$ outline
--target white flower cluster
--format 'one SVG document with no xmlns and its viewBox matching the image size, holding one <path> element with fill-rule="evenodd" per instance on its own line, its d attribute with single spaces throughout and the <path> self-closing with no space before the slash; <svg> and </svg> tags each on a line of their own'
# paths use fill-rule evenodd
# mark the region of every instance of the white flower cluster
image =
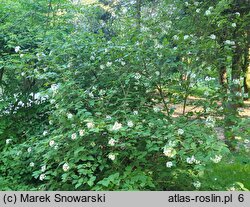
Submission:
<svg viewBox="0 0 250 207">
<path fill-rule="evenodd" d="M 170 147 L 164 147 L 164 152 L 163 150 L 164 155 L 171 158 L 175 156 L 176 154 L 176 150 L 174 148 Z"/>
<path fill-rule="evenodd" d="M 44 172 L 46 171 L 46 165 L 44 165 L 41 167 L 41 171 Z"/>
<path fill-rule="evenodd" d="M 6 144 L 9 144 L 12 140 L 13 139 L 6 139 Z"/>
<path fill-rule="evenodd" d="M 17 53 L 20 51 L 21 47 L 20 46 L 16 46 L 14 50 L 15 50 L 16 54 Z"/>
<path fill-rule="evenodd" d="M 171 168 L 173 166 L 173 162 L 170 161 L 166 163 L 166 167 L 169 168 Z"/>
<path fill-rule="evenodd" d="M 77 134 L 75 133 L 74 132 L 71 136 L 71 139 L 74 140 L 77 138 Z"/>
<path fill-rule="evenodd" d="M 219 163 L 221 161 L 222 157 L 221 155 L 215 155 L 215 157 L 213 158 L 209 158 L 215 163 Z"/>
<path fill-rule="evenodd" d="M 187 157 L 186 162 L 189 164 L 200 164 L 200 161 L 195 159 L 196 158 L 192 155 L 191 157 Z"/>
<path fill-rule="evenodd" d="M 215 40 L 216 39 L 216 35 L 212 34 L 209 36 L 212 40 Z"/>
<path fill-rule="evenodd" d="M 193 183 L 194 187 L 197 189 L 201 187 L 201 183 L 198 181 L 194 182 Z"/>
<path fill-rule="evenodd" d="M 111 130 L 113 131 L 117 131 L 122 128 L 122 124 L 117 122 L 116 121 Z"/>
<path fill-rule="evenodd" d="M 46 175 L 45 174 L 41 174 L 39 177 L 39 178 L 42 182 L 46 177 Z"/>
<path fill-rule="evenodd" d="M 134 125 L 134 124 L 130 119 L 127 123 L 128 128 L 129 127 L 133 127 Z"/>
<path fill-rule="evenodd" d="M 209 127 L 213 128 L 215 125 L 215 120 L 210 116 L 208 116 L 205 122 L 205 124 L 208 128 Z"/>
<path fill-rule="evenodd" d="M 108 67 L 112 66 L 112 62 L 107 62 L 106 65 Z"/>
<path fill-rule="evenodd" d="M 86 125 L 88 129 L 90 129 L 94 128 L 94 123 L 92 122 L 88 122 Z"/>
<path fill-rule="evenodd" d="M 110 146 L 114 146 L 117 141 L 115 139 L 111 138 L 108 143 Z"/>
<path fill-rule="evenodd" d="M 208 10 L 205 11 L 205 15 L 208 16 L 212 14 L 212 12 L 211 12 L 213 8 L 214 7 L 209 7 Z"/>
<path fill-rule="evenodd" d="M 85 132 L 85 130 L 81 129 L 79 130 L 79 134 L 81 137 L 84 136 Z"/>
<path fill-rule="evenodd" d="M 233 84 L 238 85 L 240 84 L 240 79 L 234 79 L 232 80 Z"/>
<path fill-rule="evenodd" d="M 49 142 L 49 146 L 52 147 L 54 146 L 55 142 L 56 141 L 52 140 Z"/>
<path fill-rule="evenodd" d="M 141 78 L 141 74 L 140 73 L 136 73 L 132 76 L 137 80 L 139 80 Z"/>
<path fill-rule="evenodd" d="M 231 46 L 235 45 L 235 41 L 227 40 L 223 42 L 228 45 L 233 45 Z"/>
<path fill-rule="evenodd" d="M 162 110 L 158 107 L 153 107 L 153 111 L 156 113 L 160 112 Z"/>
<path fill-rule="evenodd" d="M 108 156 L 109 159 L 113 161 L 116 159 L 116 155 L 112 153 L 111 152 Z"/>
<path fill-rule="evenodd" d="M 177 133 L 179 134 L 177 135 L 183 135 L 184 134 L 184 130 L 182 129 L 178 129 Z"/>
<path fill-rule="evenodd" d="M 68 163 L 65 163 L 62 168 L 63 168 L 63 172 L 64 170 L 65 172 L 69 170 L 69 166 Z"/>
</svg>

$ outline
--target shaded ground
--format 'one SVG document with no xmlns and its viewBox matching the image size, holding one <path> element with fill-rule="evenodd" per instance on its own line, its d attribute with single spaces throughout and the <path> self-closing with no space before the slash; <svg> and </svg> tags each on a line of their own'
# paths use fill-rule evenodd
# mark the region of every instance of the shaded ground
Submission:
<svg viewBox="0 0 250 207">
<path fill-rule="evenodd" d="M 198 105 L 198 102 L 205 100 L 204 101 L 207 99 L 195 97 L 193 96 L 189 96 L 187 100 L 187 104 L 185 108 L 185 114 L 189 112 L 193 112 L 196 113 L 200 112 L 204 112 L 204 108 L 202 106 Z M 244 101 L 244 107 L 240 108 L 239 109 L 239 113 L 241 117 L 245 117 L 250 118 L 250 101 Z M 183 108 L 184 104 L 182 103 L 171 106 L 175 108 L 175 110 L 173 116 L 176 117 L 183 115 Z M 219 139 L 223 140 L 225 139 L 223 127 L 214 127 L 215 130 Z M 216 116 L 217 119 L 221 119 L 224 117 L 220 116 Z M 221 103 L 218 103 L 219 106 L 221 106 Z M 202 118 L 204 117 L 199 117 Z"/>
<path fill-rule="evenodd" d="M 206 99 L 204 98 L 200 98 L 192 96 L 189 96 L 187 100 L 187 104 L 185 109 L 185 113 L 192 112 L 196 113 L 199 112 L 203 112 L 204 110 L 205 109 L 201 106 L 197 105 L 197 102 L 204 100 L 205 101 Z M 245 106 L 241 108 L 239 108 L 239 112 L 240 116 L 245 117 L 250 117 L 250 101 L 244 101 L 244 104 Z M 183 103 L 179 104 L 174 105 L 175 111 L 173 115 L 175 117 L 179 117 L 177 116 L 183 115 Z M 218 105 L 221 105 L 221 103 L 218 103 Z"/>
</svg>

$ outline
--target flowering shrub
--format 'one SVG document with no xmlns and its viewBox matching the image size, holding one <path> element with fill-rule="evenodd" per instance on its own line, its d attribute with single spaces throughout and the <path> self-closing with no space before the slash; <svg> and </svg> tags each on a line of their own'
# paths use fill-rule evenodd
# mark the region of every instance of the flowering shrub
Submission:
<svg viewBox="0 0 250 207">
<path fill-rule="evenodd" d="M 219 140 L 215 127 L 221 124 L 217 116 L 223 117 L 226 112 L 227 103 L 243 95 L 239 92 L 234 94 L 222 91 L 217 79 L 217 74 L 221 61 L 227 68 L 231 63 L 233 50 L 237 43 L 229 34 L 226 38 L 220 36 L 222 28 L 227 20 L 221 13 L 230 6 L 227 1 L 215 2 L 175 1 L 175 6 L 166 1 L 160 1 L 155 15 L 149 11 L 156 6 L 150 4 L 143 10 L 145 16 L 150 15 L 155 18 L 144 18 L 137 29 L 131 28 L 137 20 L 133 19 L 133 10 L 115 9 L 110 6 L 110 10 L 106 11 L 106 7 L 96 6 L 74 6 L 67 1 L 57 5 L 58 8 L 52 16 L 50 8 L 46 14 L 47 3 L 40 1 L 34 5 L 20 0 L 17 6 L 9 2 L 0 6 L 0 10 L 6 13 L 14 12 L 16 8 L 25 17 L 27 11 L 43 7 L 29 21 L 31 28 L 19 23 L 23 19 L 18 19 L 17 26 L 13 29 L 10 23 L 12 19 L 7 19 L 3 27 L 4 37 L 0 39 L 4 46 L 0 48 L 3 52 L 0 63 L 4 62 L 4 67 L 0 66 L 0 74 L 4 71 L 3 80 L 1 74 L 0 125 L 0 174 L 0 189 L 7 190 L 189 190 L 218 189 L 204 183 L 204 174 L 211 168 L 215 168 L 223 162 L 229 153 L 228 147 L 223 140 Z M 225 127 L 235 138 L 235 145 L 248 151 L 248 120 L 240 122 L 233 113 Z M 201 98 L 195 103 L 203 109 L 197 113 L 185 111 L 188 96 L 195 93 Z M 231 91 L 242 82 L 237 77 L 229 81 L 227 90 Z M 230 32 L 239 26 L 237 20 L 239 15 L 235 13 L 234 20 L 227 28 Z M 176 117 L 174 107 L 179 104 L 183 104 L 183 112 Z M 221 24 L 218 31 L 212 17 Z M 199 19 L 198 27 L 193 27 L 193 21 Z M 27 6 L 26 10 L 21 7 L 22 3 Z M 43 25 L 36 26 L 41 22 L 47 22 Z M 223 185 L 224 190 L 231 187 Z M 110 22 L 106 21 L 110 16 Z"/>
</svg>

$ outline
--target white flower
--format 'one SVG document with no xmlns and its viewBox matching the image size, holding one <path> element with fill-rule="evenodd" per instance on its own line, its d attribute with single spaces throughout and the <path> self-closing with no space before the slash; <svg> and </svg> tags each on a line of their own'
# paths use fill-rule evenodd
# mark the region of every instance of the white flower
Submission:
<svg viewBox="0 0 250 207">
<path fill-rule="evenodd" d="M 24 55 L 25 54 L 20 54 L 20 58 L 22 58 Z"/>
<path fill-rule="evenodd" d="M 204 94 L 204 96 L 209 96 L 209 92 L 207 91 L 205 91 Z"/>
<path fill-rule="evenodd" d="M 215 40 L 216 39 L 216 35 L 212 34 L 210 36 L 211 39 Z"/>
<path fill-rule="evenodd" d="M 176 154 L 176 150 L 172 148 L 173 147 L 167 148 L 165 146 L 163 153 L 166 155 L 164 156 L 170 157 L 170 158 L 175 156 Z"/>
<path fill-rule="evenodd" d="M 230 40 L 226 40 L 224 43 L 228 45 L 235 45 L 235 42 Z"/>
<path fill-rule="evenodd" d="M 240 79 L 233 79 L 233 84 L 238 85 L 240 84 Z"/>
<path fill-rule="evenodd" d="M 134 73 L 134 78 L 138 80 L 142 77 L 141 76 L 140 73 L 136 73 L 135 75 Z"/>
<path fill-rule="evenodd" d="M 169 141 L 168 146 L 173 147 L 175 147 L 177 143 L 175 142 L 177 141 Z"/>
<path fill-rule="evenodd" d="M 195 73 L 191 73 L 190 78 L 194 78 L 192 79 L 196 78 L 196 74 Z"/>
<path fill-rule="evenodd" d="M 95 57 L 92 55 L 90 58 L 90 60 L 95 60 Z"/>
<path fill-rule="evenodd" d="M 106 118 L 107 120 L 111 120 L 113 118 L 109 115 L 107 115 Z"/>
<path fill-rule="evenodd" d="M 79 134 L 82 138 L 83 134 L 84 136 L 85 130 L 81 130 L 83 129 L 79 130 Z"/>
<path fill-rule="evenodd" d="M 112 66 L 112 62 L 107 62 L 106 65 L 108 67 Z"/>
<path fill-rule="evenodd" d="M 126 62 L 122 61 L 121 60 L 121 65 L 124 66 L 126 65 Z"/>
<path fill-rule="evenodd" d="M 201 187 L 201 183 L 198 181 L 197 181 L 193 183 L 194 187 L 197 189 Z"/>
<path fill-rule="evenodd" d="M 245 144 L 248 144 L 249 142 L 248 138 L 247 140 L 246 138 L 244 141 Z"/>
<path fill-rule="evenodd" d="M 32 150 L 32 149 L 30 146 L 27 150 L 29 154 Z"/>
<path fill-rule="evenodd" d="M 94 128 L 94 123 L 93 122 L 89 122 L 86 124 L 88 129 Z"/>
<path fill-rule="evenodd" d="M 116 142 L 116 140 L 112 138 L 111 138 L 108 143 L 109 145 L 114 146 Z"/>
<path fill-rule="evenodd" d="M 12 140 L 13 139 L 6 139 L 6 144 L 9 144 Z"/>
<path fill-rule="evenodd" d="M 197 6 L 199 5 L 199 2 L 194 2 L 194 5 Z"/>
<path fill-rule="evenodd" d="M 53 123 L 52 119 L 51 121 L 50 119 L 49 124 L 52 125 Z"/>
<path fill-rule="evenodd" d="M 73 118 L 73 114 L 69 113 L 67 113 L 67 117 L 68 119 L 72 119 Z"/>
<path fill-rule="evenodd" d="M 100 65 L 100 69 L 102 70 L 106 67 L 104 65 Z"/>
<path fill-rule="evenodd" d="M 177 50 L 177 47 L 174 47 L 173 50 Z"/>
<path fill-rule="evenodd" d="M 212 127 L 213 128 L 215 124 L 215 120 L 210 116 L 208 117 L 207 118 L 205 122 L 205 125 L 208 127 Z"/>
<path fill-rule="evenodd" d="M 200 13 L 201 9 L 196 9 L 196 13 Z"/>
<path fill-rule="evenodd" d="M 40 61 L 42 58 L 43 57 L 47 56 L 43 53 L 37 53 L 36 55 L 38 60 Z"/>
<path fill-rule="evenodd" d="M 71 139 L 74 140 L 76 139 L 77 135 L 78 134 L 74 133 L 71 135 Z"/>
<path fill-rule="evenodd" d="M 41 171 L 44 172 L 46 171 L 46 165 L 44 165 L 41 167 Z"/>
<path fill-rule="evenodd" d="M 138 115 L 138 111 L 133 111 L 134 116 L 135 115 Z"/>
<path fill-rule="evenodd" d="M 55 142 L 56 141 L 52 140 L 49 142 L 49 146 L 52 147 L 54 146 Z"/>
<path fill-rule="evenodd" d="M 87 95 L 89 95 L 89 97 L 94 98 L 94 94 L 91 92 Z"/>
<path fill-rule="evenodd" d="M 62 168 L 63 168 L 63 172 L 64 170 L 65 172 L 69 170 L 69 166 L 68 163 L 65 163 Z"/>
<path fill-rule="evenodd" d="M 236 28 L 235 27 L 237 26 L 236 23 L 232 23 L 232 27 Z"/>
<path fill-rule="evenodd" d="M 155 113 L 156 111 L 156 113 L 161 111 L 162 110 L 158 107 L 154 107 L 153 109 Z"/>
<path fill-rule="evenodd" d="M 184 130 L 182 129 L 178 129 L 178 133 L 177 131 L 178 135 L 180 135 L 184 134 Z"/>
<path fill-rule="evenodd" d="M 158 76 L 161 74 L 159 73 L 161 72 L 157 71 L 154 73 Z"/>
<path fill-rule="evenodd" d="M 25 76 L 25 72 L 23 72 L 22 71 L 21 76 Z"/>
<path fill-rule="evenodd" d="M 239 136 L 235 136 L 236 141 L 237 140 L 241 140 L 243 138 Z"/>
<path fill-rule="evenodd" d="M 243 95 L 239 92 L 235 92 L 237 93 L 235 94 L 237 97 L 241 97 Z"/>
<path fill-rule="evenodd" d="M 238 16 L 240 16 L 240 13 L 238 12 L 234 13 Z"/>
<path fill-rule="evenodd" d="M 51 86 L 51 90 L 54 92 L 56 92 L 57 91 L 59 87 L 58 84 L 52 84 Z"/>
<path fill-rule="evenodd" d="M 207 16 L 211 15 L 211 11 L 210 10 L 206 10 L 205 15 Z"/>
<path fill-rule="evenodd" d="M 187 40 L 189 37 L 189 35 L 184 35 L 184 40 Z"/>
<path fill-rule="evenodd" d="M 116 157 L 114 153 L 113 155 L 112 153 L 108 155 L 108 158 L 113 161 L 117 158 Z"/>
<path fill-rule="evenodd" d="M 116 131 L 122 128 L 122 124 L 117 122 L 116 121 L 112 128 L 113 131 Z"/>
<path fill-rule="evenodd" d="M 248 93 L 244 93 L 243 96 L 244 98 L 248 98 Z"/>
<path fill-rule="evenodd" d="M 166 165 L 167 168 L 171 168 L 173 165 L 173 163 L 171 162 L 167 162 Z"/>
<path fill-rule="evenodd" d="M 39 177 L 39 178 L 42 182 L 46 177 L 46 175 L 45 174 L 41 174 Z"/>
<path fill-rule="evenodd" d="M 222 157 L 221 155 L 215 155 L 215 158 L 209 158 L 215 163 L 219 163 L 221 161 Z"/>
<path fill-rule="evenodd" d="M 226 189 L 229 191 L 236 191 L 236 188 L 235 187 L 231 187 Z"/>
<path fill-rule="evenodd" d="M 34 162 L 30 162 L 29 166 L 32 167 L 34 167 L 35 163 L 34 165 Z"/>
<path fill-rule="evenodd" d="M 192 164 L 196 162 L 196 160 L 194 156 L 190 157 L 192 158 L 188 157 L 186 160 L 186 161 L 188 164 Z"/>
<path fill-rule="evenodd" d="M 128 127 L 133 127 L 134 125 L 132 121 L 131 120 L 127 122 Z"/>
<path fill-rule="evenodd" d="M 206 76 L 205 79 L 205 81 L 210 81 L 211 79 L 211 77 Z"/>
<path fill-rule="evenodd" d="M 16 53 L 20 51 L 21 47 L 20 46 L 16 46 L 15 49 L 15 51 Z"/>
<path fill-rule="evenodd" d="M 175 40 L 179 40 L 179 37 L 176 35 L 174 35 L 173 38 Z"/>
</svg>

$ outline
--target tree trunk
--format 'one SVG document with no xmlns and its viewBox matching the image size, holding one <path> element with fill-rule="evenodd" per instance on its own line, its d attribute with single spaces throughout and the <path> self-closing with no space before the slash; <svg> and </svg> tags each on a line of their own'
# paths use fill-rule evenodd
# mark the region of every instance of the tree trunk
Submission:
<svg viewBox="0 0 250 207">
<path fill-rule="evenodd" d="M 242 106 L 243 102 L 242 95 L 241 97 L 242 91 L 240 82 L 242 67 L 242 52 L 241 48 L 238 43 L 236 43 L 235 50 L 233 55 L 232 64 L 232 75 L 231 73 L 232 81 L 231 92 L 233 109 L 236 110 L 240 106 Z"/>
<path fill-rule="evenodd" d="M 137 0 L 136 3 L 136 13 L 137 27 L 137 31 L 140 32 L 141 28 L 141 9 L 142 5 L 141 2 L 142 4 L 141 0 Z"/>
</svg>

